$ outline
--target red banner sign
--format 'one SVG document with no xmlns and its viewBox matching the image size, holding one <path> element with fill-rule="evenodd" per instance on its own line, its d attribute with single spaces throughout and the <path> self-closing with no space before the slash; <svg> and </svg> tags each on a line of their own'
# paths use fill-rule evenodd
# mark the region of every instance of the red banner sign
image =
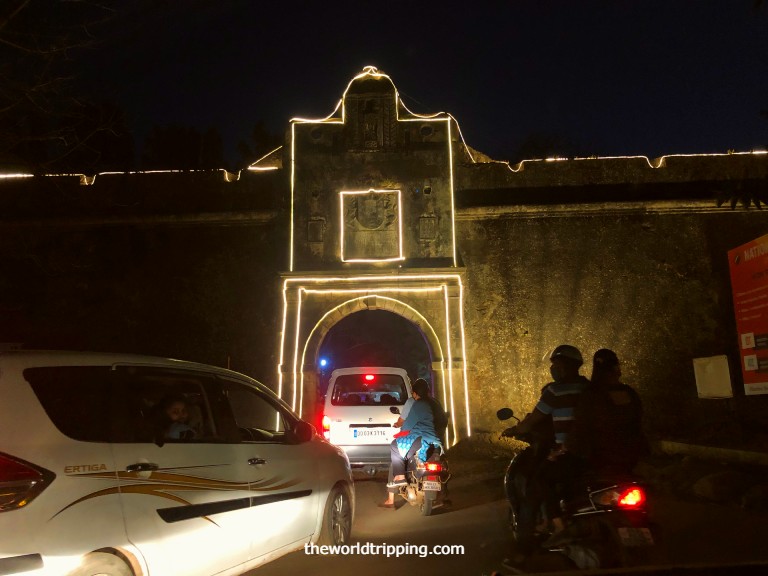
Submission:
<svg viewBox="0 0 768 576">
<path fill-rule="evenodd" d="M 746 395 L 768 394 L 768 234 L 728 252 L 737 330 L 739 339 L 740 355 L 745 391 Z"/>
</svg>

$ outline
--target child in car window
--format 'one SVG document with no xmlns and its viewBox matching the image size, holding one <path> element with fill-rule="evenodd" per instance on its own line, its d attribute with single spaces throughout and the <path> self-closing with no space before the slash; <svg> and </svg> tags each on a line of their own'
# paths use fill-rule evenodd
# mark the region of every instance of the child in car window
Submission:
<svg viewBox="0 0 768 576">
<path fill-rule="evenodd" d="M 164 437 L 167 439 L 184 440 L 194 439 L 195 435 L 194 430 L 188 425 L 189 415 L 186 399 L 180 394 L 174 394 L 164 397 L 159 404 L 160 410 L 160 416 L 163 422 Z"/>
</svg>

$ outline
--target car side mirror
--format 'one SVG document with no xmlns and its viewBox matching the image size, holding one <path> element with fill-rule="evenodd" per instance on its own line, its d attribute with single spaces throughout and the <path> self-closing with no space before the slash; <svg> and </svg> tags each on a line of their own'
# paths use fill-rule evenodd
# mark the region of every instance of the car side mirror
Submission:
<svg viewBox="0 0 768 576">
<path fill-rule="evenodd" d="M 306 421 L 300 420 L 294 426 L 289 437 L 289 442 L 295 444 L 305 443 L 311 440 L 315 433 L 315 427 Z"/>
<path fill-rule="evenodd" d="M 394 414 L 400 414 L 400 411 L 398 407 L 396 406 L 391 406 L 390 408 L 390 412 Z"/>
<path fill-rule="evenodd" d="M 496 414 L 498 419 L 502 421 L 507 420 L 513 417 L 514 417 L 514 413 L 512 409 L 508 408 L 503 408 L 499 410 L 498 410 Z"/>
</svg>

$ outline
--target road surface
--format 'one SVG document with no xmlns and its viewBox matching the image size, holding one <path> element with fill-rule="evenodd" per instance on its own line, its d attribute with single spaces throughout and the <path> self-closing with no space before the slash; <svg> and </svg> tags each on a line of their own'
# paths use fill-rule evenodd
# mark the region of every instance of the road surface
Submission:
<svg viewBox="0 0 768 576">
<path fill-rule="evenodd" d="M 502 561 L 511 551 L 506 523 L 506 504 L 503 493 L 502 473 L 504 462 L 499 459 L 473 462 L 456 468 L 467 471 L 465 475 L 455 474 L 450 483 L 452 505 L 451 509 L 437 510 L 429 517 L 422 517 L 417 509 L 404 502 L 394 511 L 377 508 L 377 504 L 385 499 L 385 477 L 380 475 L 373 479 L 359 475 L 356 484 L 357 511 L 353 531 L 352 543 L 390 545 L 390 557 L 383 548 L 372 554 L 359 554 L 324 556 L 298 551 L 250 572 L 248 576 L 276 576 L 308 574 L 332 574 L 336 576 L 391 576 L 395 574 L 433 574 L 487 576 L 502 568 Z M 651 562 L 660 568 L 657 574 L 670 574 L 668 566 L 705 566 L 741 564 L 759 561 L 768 562 L 768 544 L 765 534 L 768 515 L 750 514 L 737 507 L 708 504 L 657 496 L 653 501 L 652 516 L 662 528 L 662 538 Z M 721 574 L 768 574 L 767 566 L 758 569 L 724 570 Z M 447 555 L 431 554 L 432 546 L 460 545 L 464 550 L 450 550 Z M 411 553 L 402 552 L 397 556 L 395 546 L 411 545 Z M 695 571 L 680 571 L 691 576 L 707 573 Z"/>
</svg>

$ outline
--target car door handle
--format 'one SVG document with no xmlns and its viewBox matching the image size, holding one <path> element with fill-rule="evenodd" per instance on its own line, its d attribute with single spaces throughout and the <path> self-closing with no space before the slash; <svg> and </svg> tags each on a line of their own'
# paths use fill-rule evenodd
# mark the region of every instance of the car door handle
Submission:
<svg viewBox="0 0 768 576">
<path fill-rule="evenodd" d="M 266 464 L 266 460 L 262 458 L 251 458 L 247 461 L 249 465 L 257 465 Z"/>
<path fill-rule="evenodd" d="M 157 464 L 145 462 L 141 462 L 126 466 L 126 470 L 130 472 L 139 472 L 159 470 L 159 467 Z"/>
</svg>

